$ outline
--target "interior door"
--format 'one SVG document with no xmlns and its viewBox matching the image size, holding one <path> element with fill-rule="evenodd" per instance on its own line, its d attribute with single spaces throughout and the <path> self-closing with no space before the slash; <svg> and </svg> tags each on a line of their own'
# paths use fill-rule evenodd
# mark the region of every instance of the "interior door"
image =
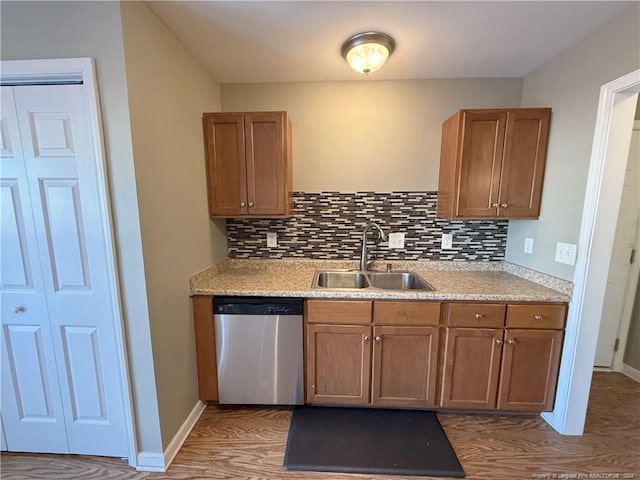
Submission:
<svg viewBox="0 0 640 480">
<path fill-rule="evenodd" d="M 0 309 L 2 321 L 2 389 L 2 420 L 7 439 L 7 448 L 12 451 L 63 453 L 69 453 L 64 416 L 56 371 L 56 363 L 38 251 L 27 178 L 18 127 L 13 87 L 1 87 L 0 167 L 1 215 Z"/>
<path fill-rule="evenodd" d="M 28 189 L 43 287 L 50 327 L 55 362 L 46 357 L 46 367 L 56 370 L 62 403 L 69 451 L 73 453 L 115 456 L 127 456 L 128 452 L 125 426 L 123 384 L 118 356 L 111 289 L 103 225 L 106 220 L 100 207 L 95 158 L 96 145 L 90 128 L 91 119 L 84 103 L 82 85 L 58 85 L 54 86 L 26 86 L 13 88 Z M 31 363 L 45 362 L 45 357 L 36 355 L 34 346 Z M 12 434 L 7 426 L 7 439 L 11 448 Z M 20 331 L 27 342 L 25 327 Z M 33 332 L 33 345 L 39 345 Z M 27 355 L 28 349 L 21 349 L 21 355 Z"/>
<path fill-rule="evenodd" d="M 632 266 L 630 261 L 632 252 L 637 246 L 640 222 L 640 127 L 633 130 L 617 222 L 604 299 L 602 318 L 599 332 L 594 366 L 611 368 L 613 361 L 616 339 L 619 335 L 620 326 L 627 301 L 632 304 L 637 280 L 631 276 Z"/>
</svg>

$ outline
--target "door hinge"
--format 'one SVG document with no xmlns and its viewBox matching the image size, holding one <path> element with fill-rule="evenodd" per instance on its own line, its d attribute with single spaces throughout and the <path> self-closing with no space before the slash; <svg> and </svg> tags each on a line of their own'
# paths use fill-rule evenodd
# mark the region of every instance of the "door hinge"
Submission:
<svg viewBox="0 0 640 480">
<path fill-rule="evenodd" d="M 633 264 L 635 260 L 636 254 L 636 248 L 632 249 L 630 256 L 630 261 L 629 259 L 630 264 Z"/>
<path fill-rule="evenodd" d="M 617 352 L 619 348 L 620 339 L 618 338 L 616 338 L 614 345 L 614 349 L 613 347 L 614 352 Z"/>
</svg>

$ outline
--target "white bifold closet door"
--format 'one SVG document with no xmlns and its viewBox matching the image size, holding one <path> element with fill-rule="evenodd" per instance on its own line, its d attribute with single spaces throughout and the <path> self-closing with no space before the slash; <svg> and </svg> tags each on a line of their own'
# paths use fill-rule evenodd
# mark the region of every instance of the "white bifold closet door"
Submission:
<svg viewBox="0 0 640 480">
<path fill-rule="evenodd" d="M 124 408 L 123 387 L 117 350 L 108 268 L 95 160 L 95 146 L 88 109 L 84 103 L 81 85 L 1 87 L 0 178 L 2 208 L 0 289 L 2 325 L 2 424 L 9 451 L 91 454 L 126 457 L 128 453 Z"/>
</svg>

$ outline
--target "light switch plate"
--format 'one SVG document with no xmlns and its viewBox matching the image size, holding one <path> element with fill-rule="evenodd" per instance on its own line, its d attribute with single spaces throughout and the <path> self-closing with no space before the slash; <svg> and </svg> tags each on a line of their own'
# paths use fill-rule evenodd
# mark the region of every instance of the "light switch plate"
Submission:
<svg viewBox="0 0 640 480">
<path fill-rule="evenodd" d="M 534 239 L 529 237 L 525 237 L 524 246 L 524 253 L 528 254 L 532 254 L 533 250 Z"/>
<path fill-rule="evenodd" d="M 558 242 L 556 248 L 555 262 L 571 265 L 575 265 L 576 257 L 576 252 L 577 246 L 574 244 L 569 244 Z"/>
<path fill-rule="evenodd" d="M 404 231 L 400 233 L 390 233 L 388 236 L 389 244 L 389 248 L 404 248 L 405 235 Z"/>
<path fill-rule="evenodd" d="M 274 248 L 278 246 L 277 239 L 277 232 L 267 232 L 267 247 L 270 248 Z"/>
<path fill-rule="evenodd" d="M 450 234 L 442 234 L 441 245 L 441 249 L 443 250 L 448 249 L 452 249 L 452 247 L 453 235 L 449 233 Z"/>
</svg>

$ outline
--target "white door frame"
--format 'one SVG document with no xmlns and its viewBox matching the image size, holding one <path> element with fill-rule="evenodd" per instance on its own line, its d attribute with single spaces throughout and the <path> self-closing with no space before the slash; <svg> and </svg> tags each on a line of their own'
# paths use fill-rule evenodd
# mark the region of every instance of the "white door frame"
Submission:
<svg viewBox="0 0 640 480">
<path fill-rule="evenodd" d="M 123 402 L 128 443 L 128 462 L 131 467 L 137 467 L 137 445 L 128 357 L 126 348 L 116 256 L 115 239 L 113 232 L 110 199 L 107 177 L 106 158 L 96 75 L 93 58 L 69 58 L 63 59 L 0 61 L 0 72 L 3 82 L 10 81 L 17 84 L 38 81 L 58 82 L 63 81 L 82 81 L 84 100 L 89 110 L 96 165 L 97 185 L 108 267 L 112 313 L 117 342 L 116 348 L 119 360 L 119 371 L 123 384 Z"/>
<path fill-rule="evenodd" d="M 543 418 L 559 432 L 566 435 L 582 435 L 584 427 L 594 364 L 596 346 L 606 284 L 608 267 L 615 229 L 596 228 L 607 216 L 611 217 L 610 211 L 604 211 L 603 205 L 608 205 L 607 198 L 621 192 L 610 192 L 603 184 L 604 172 L 624 178 L 626 164 L 620 168 L 607 164 L 606 151 L 616 95 L 640 91 L 640 68 L 601 87 L 583 212 L 578 247 L 578 256 L 574 277 L 574 288 L 568 318 L 554 412 L 542 413 Z"/>
</svg>

